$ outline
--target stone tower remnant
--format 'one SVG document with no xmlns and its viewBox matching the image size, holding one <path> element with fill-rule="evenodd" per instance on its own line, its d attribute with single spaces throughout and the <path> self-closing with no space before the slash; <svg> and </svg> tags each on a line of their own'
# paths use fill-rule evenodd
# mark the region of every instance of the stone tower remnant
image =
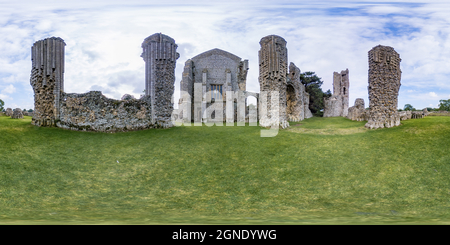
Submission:
<svg viewBox="0 0 450 245">
<path fill-rule="evenodd" d="M 287 71 L 287 54 L 286 41 L 282 37 L 275 35 L 270 35 L 262 38 L 260 41 L 261 48 L 259 52 L 259 71 L 260 95 L 259 105 L 260 113 L 260 126 L 265 127 L 270 127 L 276 124 L 278 124 L 280 128 L 285 128 L 289 126 L 286 115 L 286 103 Z M 272 96 L 276 99 L 276 95 L 278 92 L 278 103 L 273 103 Z M 273 112 L 278 110 L 278 115 L 273 115 Z"/>
<path fill-rule="evenodd" d="M 166 35 L 160 33 L 156 33 L 146 38 L 142 44 L 143 52 L 141 56 L 145 62 L 145 95 L 149 95 L 151 100 L 152 123 L 160 125 L 164 127 L 170 127 L 171 121 L 171 117 L 173 109 L 172 98 L 174 91 L 176 61 L 180 55 L 176 52 L 177 46 L 172 38 Z"/>
<path fill-rule="evenodd" d="M 348 69 L 341 71 L 341 73 L 335 72 L 333 74 L 333 95 L 329 98 L 324 100 L 324 112 L 323 117 L 336 117 L 340 116 L 345 117 L 348 115 L 349 99 L 349 73 Z"/>
<path fill-rule="evenodd" d="M 35 107 L 32 122 L 33 125 L 42 126 L 56 126 L 56 123 L 59 119 L 59 105 L 61 93 L 64 89 L 64 52 L 65 44 L 64 40 L 58 37 L 53 37 L 35 42 L 32 47 L 31 51 L 32 67 L 30 83 L 34 91 Z"/>
<path fill-rule="evenodd" d="M 399 55 L 392 47 L 379 45 L 368 51 L 369 67 L 369 71 L 368 80 L 369 84 L 368 88 L 369 98 L 369 114 L 368 121 L 365 125 L 365 127 L 372 129 L 387 127 L 387 128 L 400 125 L 400 117 L 397 110 L 398 104 L 398 94 L 400 86 L 401 75 L 400 64 L 401 60 Z"/>
</svg>

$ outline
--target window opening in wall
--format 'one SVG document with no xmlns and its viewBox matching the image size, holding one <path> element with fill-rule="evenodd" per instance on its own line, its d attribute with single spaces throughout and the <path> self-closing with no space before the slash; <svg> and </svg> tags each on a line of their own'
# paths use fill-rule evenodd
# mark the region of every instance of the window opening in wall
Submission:
<svg viewBox="0 0 450 245">
<path fill-rule="evenodd" d="M 218 100 L 222 100 L 222 85 L 211 85 L 211 99 Z"/>
</svg>

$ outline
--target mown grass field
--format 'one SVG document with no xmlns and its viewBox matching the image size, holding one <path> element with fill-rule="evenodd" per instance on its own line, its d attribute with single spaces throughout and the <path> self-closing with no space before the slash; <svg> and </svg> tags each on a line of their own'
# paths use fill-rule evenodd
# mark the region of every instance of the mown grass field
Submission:
<svg viewBox="0 0 450 245">
<path fill-rule="evenodd" d="M 19 119 L 0 117 L 0 224 L 450 224 L 450 117 L 435 116 L 405 121 L 399 127 L 366 131 L 363 122 L 356 122 L 343 118 L 312 118 L 292 124 L 289 129 L 279 131 L 276 137 L 260 138 L 261 127 L 193 127 L 179 127 L 112 134 L 70 131 L 56 128 L 39 128 L 30 124 L 31 118 Z"/>
</svg>

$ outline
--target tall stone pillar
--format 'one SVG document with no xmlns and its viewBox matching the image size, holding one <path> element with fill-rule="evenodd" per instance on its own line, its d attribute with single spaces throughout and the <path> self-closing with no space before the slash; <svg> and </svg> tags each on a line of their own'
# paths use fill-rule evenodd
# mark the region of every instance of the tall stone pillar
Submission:
<svg viewBox="0 0 450 245">
<path fill-rule="evenodd" d="M 39 126 L 56 126 L 56 123 L 59 119 L 60 97 L 64 87 L 64 54 L 65 44 L 64 40 L 58 37 L 51 37 L 34 43 L 31 49 L 32 68 L 30 82 L 32 88 L 33 86 L 35 103 L 32 124 Z"/>
<path fill-rule="evenodd" d="M 270 35 L 262 38 L 260 41 L 261 48 L 259 52 L 259 79 L 261 96 L 265 96 L 267 93 L 267 100 L 263 99 L 265 98 L 260 99 L 260 126 L 265 127 L 271 127 L 278 118 L 280 128 L 285 128 L 289 126 L 286 116 L 286 102 L 287 53 L 286 42 L 282 37 L 274 35 Z M 279 101 L 278 105 L 271 104 L 271 92 L 275 92 L 279 94 Z M 279 111 L 278 115 L 271 115 L 272 109 L 276 109 L 277 106 Z M 267 105 L 262 104 L 267 101 Z"/>
<path fill-rule="evenodd" d="M 398 94 L 400 86 L 401 75 L 400 64 L 401 60 L 399 54 L 391 47 L 378 45 L 368 52 L 369 60 L 369 84 L 368 88 L 369 98 L 369 117 L 365 127 L 372 129 L 387 127 L 391 127 L 400 125 L 400 118 L 398 112 Z"/>
<path fill-rule="evenodd" d="M 172 127 L 171 117 L 173 106 L 172 98 L 174 91 L 176 61 L 179 57 L 179 55 L 176 51 L 177 46 L 172 38 L 166 35 L 160 33 L 156 33 L 146 38 L 142 44 L 143 52 L 141 56 L 145 62 L 145 95 L 150 96 L 152 109 L 152 123 L 156 124 L 162 127 Z"/>
</svg>

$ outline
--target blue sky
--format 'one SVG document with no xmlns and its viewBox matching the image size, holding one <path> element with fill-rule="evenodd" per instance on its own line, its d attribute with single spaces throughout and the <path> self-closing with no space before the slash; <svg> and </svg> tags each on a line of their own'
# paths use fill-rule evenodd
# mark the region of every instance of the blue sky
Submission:
<svg viewBox="0 0 450 245">
<path fill-rule="evenodd" d="M 33 92 L 29 82 L 31 67 L 30 49 L 34 42 L 52 36 L 60 37 L 66 41 L 65 72 L 65 93 L 82 93 L 92 90 L 99 90 L 109 97 L 119 99 L 126 93 L 139 97 L 144 89 L 144 62 L 141 57 L 141 43 L 147 36 L 161 32 L 175 39 L 180 55 L 176 68 L 176 101 L 179 94 L 179 85 L 185 61 L 205 51 L 215 48 L 223 49 L 249 61 L 247 90 L 258 92 L 258 58 L 259 42 L 262 37 L 273 34 L 284 37 L 287 42 L 289 62 L 293 62 L 303 71 L 314 71 L 324 81 L 323 90 L 332 89 L 333 72 L 349 69 L 350 89 L 350 106 L 358 98 L 363 98 L 368 107 L 368 68 L 367 53 L 371 48 L 380 44 L 393 47 L 401 56 L 402 83 L 399 94 L 399 109 L 408 103 L 419 109 L 426 107 L 438 107 L 439 99 L 450 99 L 450 4 L 445 1 L 293 1 L 280 0 L 276 1 L 139 1 L 135 0 L 121 1 L 4 1 L 0 0 L 0 99 L 5 100 L 5 107 L 30 109 L 34 107 Z"/>
</svg>

